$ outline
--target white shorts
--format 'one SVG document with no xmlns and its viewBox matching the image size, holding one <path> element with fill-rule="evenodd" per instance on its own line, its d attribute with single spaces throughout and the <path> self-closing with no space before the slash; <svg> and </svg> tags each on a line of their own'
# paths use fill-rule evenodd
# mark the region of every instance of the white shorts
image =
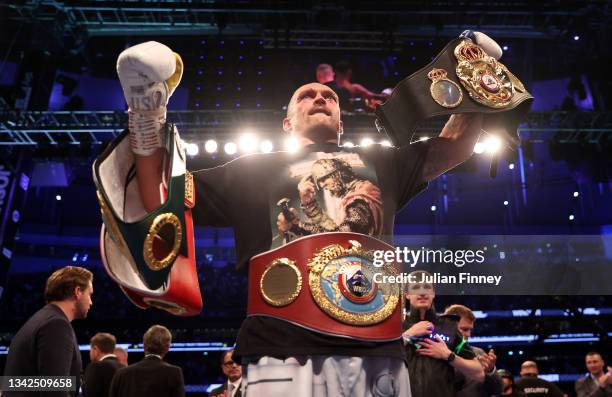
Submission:
<svg viewBox="0 0 612 397">
<path fill-rule="evenodd" d="M 328 356 L 297 356 L 283 360 L 270 357 L 262 357 L 257 361 L 243 365 L 243 396 L 248 397 L 282 397 L 411 397 L 410 383 L 408 371 L 404 361 L 396 358 L 374 357 Z"/>
</svg>

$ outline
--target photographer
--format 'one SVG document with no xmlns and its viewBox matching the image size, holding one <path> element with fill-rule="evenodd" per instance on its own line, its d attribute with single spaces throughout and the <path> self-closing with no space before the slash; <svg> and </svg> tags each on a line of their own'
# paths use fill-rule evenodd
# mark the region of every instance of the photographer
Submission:
<svg viewBox="0 0 612 397">
<path fill-rule="evenodd" d="M 436 397 L 455 396 L 454 373 L 455 369 L 470 379 L 483 383 L 484 373 L 482 366 L 475 358 L 475 354 L 459 332 L 457 326 L 460 317 L 453 315 L 436 315 L 433 303 L 435 296 L 433 285 L 425 283 L 409 283 L 406 298 L 409 302 L 409 311 L 404 322 L 404 336 L 412 393 L 414 397 L 438 396 Z M 420 280 L 422 276 L 418 273 L 427 273 L 423 271 L 412 272 L 414 279 Z"/>
</svg>

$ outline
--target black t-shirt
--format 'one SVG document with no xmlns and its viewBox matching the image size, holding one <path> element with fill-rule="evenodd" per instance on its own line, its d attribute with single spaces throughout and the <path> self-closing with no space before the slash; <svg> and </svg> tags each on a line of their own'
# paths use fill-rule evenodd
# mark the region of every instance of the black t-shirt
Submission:
<svg viewBox="0 0 612 397">
<path fill-rule="evenodd" d="M 374 145 L 364 148 L 345 149 L 333 144 L 317 144 L 308 146 L 296 153 L 281 152 L 247 155 L 218 167 L 195 172 L 196 205 L 193 211 L 195 224 L 234 228 L 239 271 L 244 270 L 252 256 L 280 246 L 296 237 L 330 231 L 351 231 L 371 235 L 384 240 L 391 240 L 395 213 L 427 185 L 422 176 L 422 169 L 428 146 L 425 141 L 401 148 L 396 148 Z M 262 316 L 250 316 L 243 322 L 237 341 L 236 356 L 346 355 L 359 356 L 370 355 L 404 357 L 401 341 L 381 343 L 366 342 L 316 333 L 281 320 Z M 297 210 L 299 223 L 288 233 L 282 235 L 277 228 L 277 218 L 281 210 L 278 204 L 281 199 L 288 199 L 288 206 Z M 316 200 L 306 207 L 301 205 L 297 184 L 308 180 L 316 185 Z"/>
<path fill-rule="evenodd" d="M 410 377 L 412 397 L 427 397 L 431 396 L 442 397 L 454 397 L 456 393 L 455 386 L 455 375 L 454 368 L 446 361 L 425 356 L 421 356 L 417 351 L 419 347 L 418 343 L 408 343 L 406 350 L 406 357 L 409 373 L 419 375 Z M 434 333 L 445 340 L 449 349 L 462 358 L 470 360 L 475 358 L 475 354 L 471 347 L 464 340 L 458 330 L 457 325 L 459 320 L 458 316 L 448 315 L 437 316 L 433 308 L 428 310 L 423 321 L 429 321 L 433 323 L 435 328 Z M 411 310 L 403 325 L 404 330 L 421 321 L 416 310 Z"/>
<path fill-rule="evenodd" d="M 515 382 L 515 388 L 522 391 L 528 397 L 563 397 L 564 393 L 554 384 L 542 379 L 535 377 L 523 377 Z"/>
</svg>

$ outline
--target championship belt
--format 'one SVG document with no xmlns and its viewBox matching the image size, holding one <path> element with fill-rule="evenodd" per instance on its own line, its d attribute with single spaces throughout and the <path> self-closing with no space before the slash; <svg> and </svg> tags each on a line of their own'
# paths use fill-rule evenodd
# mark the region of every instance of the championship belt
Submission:
<svg viewBox="0 0 612 397">
<path fill-rule="evenodd" d="M 302 237 L 276 249 L 258 255 L 252 258 L 249 266 L 248 315 L 274 317 L 320 333 L 369 341 L 388 341 L 401 338 L 403 303 L 400 285 L 386 282 L 382 277 L 400 274 L 396 263 L 385 263 L 381 266 L 374 266 L 373 250 L 395 250 L 392 246 L 366 235 L 344 232 L 331 232 Z"/>
<path fill-rule="evenodd" d="M 431 63 L 400 82 L 394 89 L 389 99 L 376 108 L 376 125 L 380 132 L 386 133 L 396 146 L 403 146 L 411 143 L 413 132 L 418 122 L 431 117 L 461 113 L 484 113 L 482 130 L 499 135 L 513 151 L 518 147 L 519 141 L 517 132 L 518 124 L 530 108 L 533 98 L 525 88 L 519 79 L 506 68 L 503 64 L 487 54 L 481 47 L 475 44 L 468 38 L 457 38 L 446 45 Z"/>
<path fill-rule="evenodd" d="M 149 213 L 144 210 L 138 187 L 134 156 L 130 147 L 128 131 L 124 131 L 94 162 L 94 177 L 103 220 L 100 240 L 102 261 L 107 272 L 119 285 L 133 303 L 142 308 L 156 307 L 177 315 L 196 315 L 201 311 L 202 303 L 197 277 L 192 216 L 191 209 L 194 205 L 195 194 L 192 174 L 186 171 L 185 156 L 178 132 L 174 126 L 167 124 L 165 133 L 166 139 L 165 147 L 166 151 L 163 181 L 160 191 L 163 204 L 157 209 Z"/>
</svg>

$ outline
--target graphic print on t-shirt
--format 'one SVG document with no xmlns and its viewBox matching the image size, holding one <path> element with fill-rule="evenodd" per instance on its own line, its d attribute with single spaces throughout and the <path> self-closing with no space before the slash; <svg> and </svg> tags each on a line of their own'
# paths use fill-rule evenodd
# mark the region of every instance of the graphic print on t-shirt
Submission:
<svg viewBox="0 0 612 397">
<path fill-rule="evenodd" d="M 358 153 L 344 152 L 331 153 L 314 152 L 298 159 L 280 173 L 281 179 L 271 182 L 275 185 L 271 191 L 270 202 L 271 223 L 274 234 L 271 248 L 276 248 L 299 237 L 318 233 L 338 231 L 355 232 L 379 237 L 383 230 L 383 203 L 374 168 L 365 163 Z"/>
</svg>

